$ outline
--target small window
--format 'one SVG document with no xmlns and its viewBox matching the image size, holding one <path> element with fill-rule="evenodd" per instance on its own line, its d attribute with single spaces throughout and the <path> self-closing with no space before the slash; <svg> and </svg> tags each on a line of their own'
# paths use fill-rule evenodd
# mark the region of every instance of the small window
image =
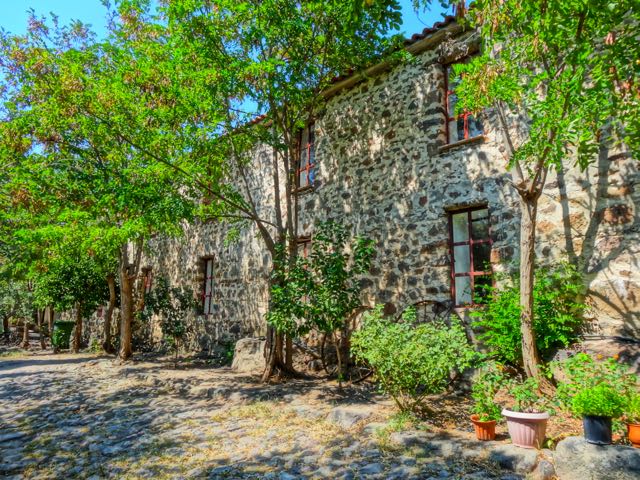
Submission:
<svg viewBox="0 0 640 480">
<path fill-rule="evenodd" d="M 452 277 L 452 296 L 456 306 L 468 306 L 482 303 L 487 293 L 487 287 L 492 285 L 490 261 L 491 246 L 489 214 L 487 207 L 482 207 L 458 211 L 450 213 L 450 248 L 452 259 L 451 273 Z"/>
<path fill-rule="evenodd" d="M 297 240 L 297 253 L 299 257 L 304 258 L 308 258 L 311 252 L 311 239 L 308 237 L 302 237 Z"/>
<path fill-rule="evenodd" d="M 143 280 L 144 294 L 146 295 L 150 293 L 152 289 L 153 277 L 152 270 L 151 266 L 143 269 Z"/>
<path fill-rule="evenodd" d="M 203 314 L 208 315 L 214 313 L 213 294 L 213 258 L 204 259 L 204 281 L 202 291 L 202 295 L 203 301 L 202 305 L 203 309 Z"/>
<path fill-rule="evenodd" d="M 314 124 L 310 124 L 309 126 L 301 130 L 299 136 L 299 152 L 298 167 L 296 173 L 297 181 L 297 185 L 299 189 L 310 187 L 314 184 L 315 176 L 315 141 Z"/>
<path fill-rule="evenodd" d="M 455 107 L 458 99 L 455 90 L 460 81 L 460 77 L 456 76 L 453 70 L 453 65 L 450 64 L 445 67 L 446 73 L 446 93 L 445 97 L 447 117 L 447 143 L 450 144 L 477 137 L 482 136 L 484 132 L 481 121 L 468 112 L 464 112 L 457 115 L 455 113 Z"/>
</svg>

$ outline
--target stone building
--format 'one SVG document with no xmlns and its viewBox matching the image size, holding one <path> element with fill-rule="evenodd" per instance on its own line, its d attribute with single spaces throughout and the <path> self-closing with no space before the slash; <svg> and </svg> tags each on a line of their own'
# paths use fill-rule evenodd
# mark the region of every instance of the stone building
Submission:
<svg viewBox="0 0 640 480">
<path fill-rule="evenodd" d="M 405 42 L 414 59 L 392 67 L 383 64 L 372 67 L 368 72 L 337 80 L 326 93 L 326 107 L 304 136 L 300 168 L 299 221 L 300 248 L 307 248 L 317 222 L 332 219 L 353 227 L 354 233 L 374 239 L 377 253 L 371 273 L 363 279 L 365 304 L 383 303 L 387 312 L 397 312 L 409 304 L 426 303 L 431 310 L 448 309 L 465 316 L 473 288 L 487 281 L 487 261 L 493 270 L 511 269 L 518 258 L 519 232 L 519 201 L 507 170 L 504 140 L 494 112 L 489 109 L 476 117 L 468 115 L 453 118 L 455 80 L 449 74 L 450 65 L 474 54 L 475 37 L 448 18 Z M 640 240 L 638 162 L 621 153 L 603 149 L 586 172 L 573 168 L 551 173 L 540 201 L 537 252 L 541 264 L 565 258 L 583 269 L 597 334 L 640 337 Z M 208 351 L 218 341 L 264 334 L 267 303 L 267 276 L 271 260 L 254 226 L 243 228 L 234 242 L 225 241 L 230 227 L 222 223 L 187 224 L 182 239 L 154 239 L 144 262 L 154 277 L 167 276 L 173 284 L 185 284 L 202 295 L 201 313 L 190 319 L 190 349 Z M 269 150 L 257 148 L 255 158 L 257 175 L 252 181 L 259 208 L 273 216 L 273 188 Z"/>
</svg>

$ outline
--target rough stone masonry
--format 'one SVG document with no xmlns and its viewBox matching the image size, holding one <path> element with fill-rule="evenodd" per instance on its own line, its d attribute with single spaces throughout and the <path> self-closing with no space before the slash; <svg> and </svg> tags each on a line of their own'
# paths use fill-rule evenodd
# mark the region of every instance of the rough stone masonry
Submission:
<svg viewBox="0 0 640 480">
<path fill-rule="evenodd" d="M 447 308 L 466 318 L 466 308 L 453 308 L 451 232 L 449 225 L 451 214 L 469 207 L 487 208 L 490 227 L 490 258 L 493 271 L 512 271 L 519 254 L 519 205 L 507 166 L 504 138 L 492 109 L 480 114 L 485 134 L 454 143 L 447 139 L 446 64 L 464 59 L 474 49 L 473 40 L 450 20 L 427 32 L 409 46 L 413 59 L 342 89 L 337 85 L 322 114 L 314 119 L 315 178 L 313 187 L 298 194 L 299 236 L 312 238 L 315 224 L 333 218 L 353 227 L 353 233 L 375 239 L 377 255 L 370 273 L 362 280 L 364 304 L 384 303 L 386 313 L 398 312 L 409 304 L 425 301 L 434 308 Z M 540 264 L 565 259 L 584 271 L 595 334 L 640 337 L 640 241 L 638 162 L 621 152 L 603 148 L 585 173 L 574 167 L 552 172 L 540 201 L 537 252 Z M 183 284 L 200 293 L 207 276 L 207 259 L 212 264 L 212 313 L 190 317 L 189 349 L 209 352 L 217 342 L 262 334 L 265 329 L 270 259 L 253 225 L 245 226 L 236 241 L 225 242 L 229 227 L 222 222 L 186 224 L 182 239 L 156 239 L 151 242 L 143 264 L 152 268 L 154 276 L 167 276 L 173 284 Z M 269 148 L 256 147 L 254 161 L 256 174 L 250 182 L 260 210 L 272 216 L 274 192 Z M 513 116 L 510 128 L 517 133 L 521 126 Z M 151 337 L 159 339 L 157 325 Z"/>
</svg>

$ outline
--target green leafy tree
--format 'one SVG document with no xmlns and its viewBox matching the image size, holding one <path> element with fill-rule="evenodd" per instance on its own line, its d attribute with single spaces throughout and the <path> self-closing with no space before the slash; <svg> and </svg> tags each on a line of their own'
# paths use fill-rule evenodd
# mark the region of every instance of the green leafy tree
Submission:
<svg viewBox="0 0 640 480">
<path fill-rule="evenodd" d="M 581 276 L 574 266 L 565 263 L 553 268 L 538 268 L 533 291 L 534 304 L 533 308 L 534 328 L 537 350 L 543 358 L 548 360 L 559 348 L 567 347 L 577 339 L 584 322 L 584 314 L 586 306 L 581 300 L 584 293 L 584 285 Z M 485 306 L 470 314 L 474 319 L 474 325 L 480 331 L 479 338 L 490 350 L 500 362 L 504 362 L 520 368 L 523 362 L 521 345 L 522 341 L 520 326 L 520 291 L 518 279 L 502 279 L 499 286 L 486 288 Z"/>
<path fill-rule="evenodd" d="M 169 158 L 181 163 L 180 153 L 190 150 L 181 140 L 189 127 L 180 108 L 184 103 L 193 103 L 186 87 L 180 90 L 185 102 L 178 104 L 166 101 L 165 91 L 173 92 L 179 76 L 171 67 L 170 49 L 163 42 L 161 25 L 136 30 L 136 2 L 123 2 L 120 17 L 115 16 L 107 42 L 97 42 L 86 26 L 77 22 L 67 27 L 32 16 L 27 35 L 19 36 L 3 33 L 0 39 L 3 80 L 0 113 L 0 158 L 3 168 L 3 201 L 11 207 L 5 217 L 7 227 L 52 224 L 61 227 L 81 225 L 86 237 L 86 254 L 117 259 L 121 320 L 120 357 L 127 360 L 132 352 L 132 325 L 136 282 L 145 241 L 157 234 L 180 234 L 180 221 L 192 218 L 195 203 L 189 185 L 166 164 Z M 111 289 L 115 289 L 115 279 L 109 275 Z"/>
<path fill-rule="evenodd" d="M 168 280 L 162 276 L 156 279 L 154 287 L 150 293 L 146 296 L 144 309 L 141 313 L 143 320 L 150 321 L 153 315 L 159 315 L 161 320 L 160 324 L 164 337 L 165 344 L 175 353 L 175 366 L 177 367 L 180 343 L 187 333 L 187 325 L 186 320 L 189 313 L 195 309 L 196 305 L 193 292 L 185 288 L 171 287 Z"/>
<path fill-rule="evenodd" d="M 595 158 L 600 145 L 622 143 L 636 155 L 640 152 L 640 63 L 640 43 L 636 40 L 640 24 L 640 4 L 634 0 L 559 0 L 540 2 L 523 2 L 515 0 L 477 0 L 467 14 L 471 27 L 478 29 L 482 42 L 481 54 L 456 70 L 463 78 L 457 90 L 461 99 L 456 108 L 474 112 L 486 107 L 495 107 L 509 156 L 509 164 L 514 186 L 519 195 L 521 218 L 520 247 L 520 319 L 523 363 L 526 374 L 543 380 L 539 368 L 539 356 L 534 327 L 534 272 L 537 208 L 549 171 L 570 161 L 584 168 Z M 525 119 L 526 132 L 514 132 L 509 123 L 514 114 Z"/>
<path fill-rule="evenodd" d="M 213 3 L 205 0 L 161 2 L 157 15 L 149 15 L 149 2 L 127 2 L 126 7 L 129 28 L 133 31 L 157 31 L 167 27 L 167 37 L 160 35 L 157 42 L 149 38 L 149 50 L 170 48 L 172 66 L 183 75 L 174 90 L 166 89 L 167 98 L 182 104 L 183 88 L 195 92 L 193 99 L 200 111 L 186 109 L 179 115 L 189 127 L 180 129 L 191 143 L 177 143 L 179 150 L 189 153 L 189 163 L 179 163 L 168 157 L 174 170 L 185 176 L 208 199 L 206 213 L 210 217 L 230 222 L 238 229 L 249 223 L 256 228 L 275 264 L 276 257 L 283 254 L 292 259 L 296 257 L 295 239 L 297 231 L 297 184 L 295 172 L 298 152 L 298 132 L 319 111 L 325 100 L 323 92 L 337 74 L 366 66 L 398 43 L 399 37 L 388 38 L 387 34 L 401 23 L 399 2 L 343 2 L 320 0 L 301 2 L 290 0 L 247 1 L 225 0 Z M 291 371 L 291 341 L 296 332 L 269 328 L 266 379 L 276 370 Z M 265 213 L 256 196 L 254 176 L 260 145 L 268 149 L 271 157 L 265 171 L 275 190 L 268 201 L 273 207 L 272 213 Z M 159 150 L 148 148 L 145 143 L 132 139 L 128 142 L 157 159 Z M 279 275 L 270 275 L 271 281 L 276 282 Z"/>
<path fill-rule="evenodd" d="M 271 295 L 272 303 L 266 320 L 278 332 L 286 332 L 295 336 L 304 335 L 313 329 L 333 338 L 338 362 L 338 377 L 341 382 L 343 371 L 343 360 L 349 358 L 349 341 L 351 333 L 353 316 L 362 310 L 361 299 L 360 276 L 368 271 L 374 253 L 373 242 L 367 238 L 357 237 L 349 244 L 350 233 L 345 226 L 335 222 L 324 222 L 317 225 L 308 258 L 299 255 L 292 260 L 283 252 L 276 263 L 274 273 L 277 278 L 272 283 Z"/>
</svg>

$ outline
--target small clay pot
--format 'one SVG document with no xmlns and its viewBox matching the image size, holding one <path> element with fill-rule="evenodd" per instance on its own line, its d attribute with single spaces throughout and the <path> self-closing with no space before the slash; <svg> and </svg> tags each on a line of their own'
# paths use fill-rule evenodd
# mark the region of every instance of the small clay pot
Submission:
<svg viewBox="0 0 640 480">
<path fill-rule="evenodd" d="M 501 412 L 507 419 L 507 427 L 513 444 L 523 448 L 542 448 L 545 437 L 547 423 L 549 416 L 548 412 L 536 413 L 515 412 L 505 409 Z"/>
<path fill-rule="evenodd" d="M 628 423 L 627 426 L 628 432 L 628 436 L 629 440 L 635 448 L 640 448 L 640 423 L 636 424 L 632 424 Z"/>
<path fill-rule="evenodd" d="M 487 441 L 495 439 L 495 432 L 496 422 L 495 420 L 485 421 L 479 421 L 479 415 L 473 415 L 470 417 L 474 426 L 475 432 L 478 440 Z"/>
</svg>

